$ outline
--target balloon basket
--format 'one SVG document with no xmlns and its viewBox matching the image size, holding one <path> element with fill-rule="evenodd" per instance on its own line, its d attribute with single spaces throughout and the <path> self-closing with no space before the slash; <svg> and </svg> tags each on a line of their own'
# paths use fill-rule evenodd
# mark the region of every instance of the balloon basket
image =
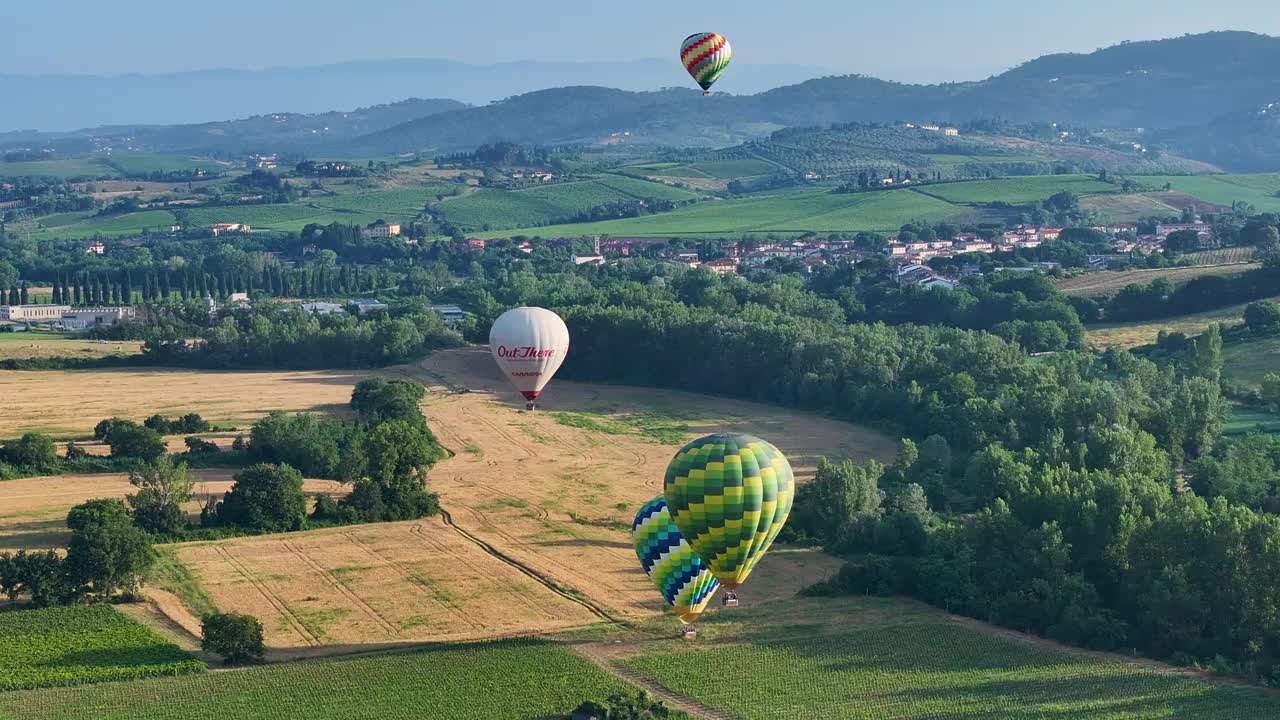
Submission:
<svg viewBox="0 0 1280 720">
<path fill-rule="evenodd" d="M 530 401 L 526 403 L 526 411 L 532 412 L 535 411 L 536 407 L 535 403 Z"/>
<path fill-rule="evenodd" d="M 737 608 L 739 605 L 739 601 L 736 593 L 730 592 L 726 592 L 722 599 L 722 606 L 726 608 Z"/>
<path fill-rule="evenodd" d="M 703 94 L 704 97 L 710 97 L 712 94 L 712 92 L 710 91 L 704 91 Z"/>
<path fill-rule="evenodd" d="M 682 628 L 681 635 L 682 639 L 696 639 L 698 633 L 695 627 L 690 626 Z"/>
</svg>

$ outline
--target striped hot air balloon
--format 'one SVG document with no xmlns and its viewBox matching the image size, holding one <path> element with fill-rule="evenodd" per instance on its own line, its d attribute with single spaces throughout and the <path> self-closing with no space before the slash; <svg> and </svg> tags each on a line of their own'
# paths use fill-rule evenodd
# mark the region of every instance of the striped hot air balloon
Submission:
<svg viewBox="0 0 1280 720">
<path fill-rule="evenodd" d="M 788 460 L 775 446 L 754 436 L 739 434 L 717 434 L 695 440 L 678 451 L 666 471 L 664 489 L 670 515 L 677 528 L 731 595 L 747 578 L 783 527 L 791 509 L 794 496 L 794 476 Z"/>
<path fill-rule="evenodd" d="M 634 548 L 645 570 L 682 623 L 691 624 L 700 616 L 719 584 L 671 521 L 664 497 L 659 496 L 641 508 L 633 523 L 632 535 Z"/>
<path fill-rule="evenodd" d="M 723 73 L 730 63 L 732 55 L 731 45 L 725 37 L 717 33 L 696 33 L 686 38 L 682 43 L 680 56 L 683 66 L 708 96 L 711 87 Z"/>
</svg>

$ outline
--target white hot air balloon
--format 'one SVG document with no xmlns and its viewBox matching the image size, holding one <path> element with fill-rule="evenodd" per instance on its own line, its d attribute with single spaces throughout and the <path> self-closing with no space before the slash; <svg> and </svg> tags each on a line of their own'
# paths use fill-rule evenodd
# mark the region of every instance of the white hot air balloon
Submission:
<svg viewBox="0 0 1280 720">
<path fill-rule="evenodd" d="M 563 362 L 569 348 L 569 332 L 563 320 L 553 312 L 540 307 L 518 307 L 505 312 L 494 323 L 491 329 L 489 343 L 494 359 L 513 385 L 527 400 L 527 409 L 534 410 L 536 399 Z"/>
</svg>

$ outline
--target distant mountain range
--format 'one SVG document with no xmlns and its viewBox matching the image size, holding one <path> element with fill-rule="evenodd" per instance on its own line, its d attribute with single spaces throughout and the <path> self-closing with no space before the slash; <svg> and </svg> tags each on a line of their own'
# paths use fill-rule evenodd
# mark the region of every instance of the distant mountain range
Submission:
<svg viewBox="0 0 1280 720">
<path fill-rule="evenodd" d="M 0 132 L 28 129 L 59 131 L 114 125 L 188 124 L 271 113 L 319 113 L 334 109 L 373 106 L 415 97 L 447 97 L 475 105 L 535 90 L 576 85 L 599 85 L 630 90 L 650 90 L 684 84 L 687 79 L 676 58 L 598 63 L 513 62 L 489 65 L 475 65 L 445 60 L 418 59 L 351 62 L 321 66 L 256 70 L 217 69 L 157 75 L 85 76 L 69 75 L 23 76 L 0 74 L 0 93 L 5 109 L 0 115 Z M 739 65 L 720 84 L 728 92 L 753 93 L 831 73 L 829 69 L 810 65 Z"/>
<path fill-rule="evenodd" d="M 556 74 L 565 86 L 533 91 L 474 107 L 438 100 L 378 106 L 359 111 L 360 122 L 350 122 L 350 112 L 290 118 L 300 128 L 263 133 L 277 118 L 170 128 L 94 130 L 98 136 L 119 137 L 122 130 L 147 149 L 190 152 L 273 149 L 358 157 L 376 157 L 412 152 L 447 152 L 497 140 L 537 144 L 578 143 L 723 147 L 762 137 L 779 128 L 854 122 L 932 121 L 957 124 L 973 120 L 995 119 L 1016 123 L 1053 123 L 1099 128 L 1144 128 L 1149 143 L 1230 169 L 1280 169 L 1280 129 L 1268 104 L 1280 100 L 1280 38 L 1244 32 L 1217 32 L 1158 41 L 1127 43 L 1090 53 L 1047 55 L 984 81 L 916 86 L 860 76 L 823 77 L 750 94 L 719 92 L 708 98 L 688 88 L 641 91 L 567 83 L 568 76 L 600 73 L 600 83 L 619 84 L 660 76 L 677 85 L 680 75 L 660 61 L 599 66 L 524 64 L 478 67 L 428 61 L 354 64 L 280 72 L 279 81 L 297 81 L 279 99 L 306 96 L 309 102 L 331 107 L 356 92 L 347 85 L 370 82 L 369 93 L 394 85 L 409 90 L 413 78 L 438 85 L 464 78 L 501 76 L 508 87 L 535 85 Z M 797 69 L 734 67 L 737 82 L 767 84 Z M 50 135 L 0 135 L 0 148 L 22 142 L 38 145 Z M 233 82 L 215 95 L 230 107 L 242 94 L 246 103 L 256 90 L 238 92 Z M 103 98 L 100 89 L 74 101 L 81 108 L 121 103 Z M 178 86 L 195 74 L 162 77 Z M 64 142 L 87 133 L 59 137 Z"/>
</svg>

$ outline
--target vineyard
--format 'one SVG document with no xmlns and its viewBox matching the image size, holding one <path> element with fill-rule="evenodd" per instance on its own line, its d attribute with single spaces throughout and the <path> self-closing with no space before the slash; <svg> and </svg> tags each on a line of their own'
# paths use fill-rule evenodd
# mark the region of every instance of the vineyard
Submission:
<svg viewBox="0 0 1280 720">
<path fill-rule="evenodd" d="M 187 211 L 190 224 L 197 227 L 219 223 L 246 223 L 255 229 L 298 230 L 310 222 L 325 224 L 339 221 L 334 210 L 327 208 L 315 208 L 302 204 L 269 204 L 267 205 L 247 205 L 223 207 L 194 208 Z"/>
<path fill-rule="evenodd" d="M 1109 271 L 1089 272 L 1056 281 L 1055 285 L 1059 290 L 1068 295 L 1087 297 L 1111 295 L 1131 284 L 1148 284 L 1158 278 L 1165 278 L 1175 285 L 1183 284 L 1197 277 L 1233 275 L 1261 267 L 1257 264 L 1232 264 L 1230 265 L 1181 267 L 1120 271 Z"/>
<path fill-rule="evenodd" d="M 831 630 L 819 624 L 784 627 L 753 623 L 749 617 L 722 635 L 718 624 L 703 626 L 714 641 L 648 643 L 640 654 L 618 660 L 620 665 L 676 693 L 742 720 L 847 720 L 977 718 L 985 720 L 1187 718 L 1205 720 L 1274 717 L 1280 712 L 1280 698 L 1264 690 L 1219 687 L 1201 680 L 1120 661 L 1087 656 L 1033 640 L 1007 639 L 997 632 L 954 622 L 939 613 L 896 613 L 889 601 L 866 600 L 851 610 L 843 625 Z"/>
<path fill-rule="evenodd" d="M 1231 247 L 1185 254 L 1182 257 L 1197 266 L 1225 265 L 1226 264 L 1251 262 L 1254 258 L 1254 251 L 1252 247 Z"/>
<path fill-rule="evenodd" d="M 408 718 L 447 718 L 451 720 L 519 720 L 554 717 L 570 710 L 584 699 L 601 699 L 626 687 L 623 683 L 555 644 L 533 641 L 507 641 L 498 643 L 457 646 L 370 658 L 286 664 L 245 671 L 77 688 L 0 694 L 0 717 L 13 720 L 84 720 L 88 718 L 145 718 L 149 720 L 266 720 L 304 718 L 311 720 L 390 720 Z"/>
<path fill-rule="evenodd" d="M 204 664 L 109 606 L 99 605 L 0 613 L 0 690 L 73 685 L 85 683 L 184 674 L 203 671 Z"/>
</svg>

